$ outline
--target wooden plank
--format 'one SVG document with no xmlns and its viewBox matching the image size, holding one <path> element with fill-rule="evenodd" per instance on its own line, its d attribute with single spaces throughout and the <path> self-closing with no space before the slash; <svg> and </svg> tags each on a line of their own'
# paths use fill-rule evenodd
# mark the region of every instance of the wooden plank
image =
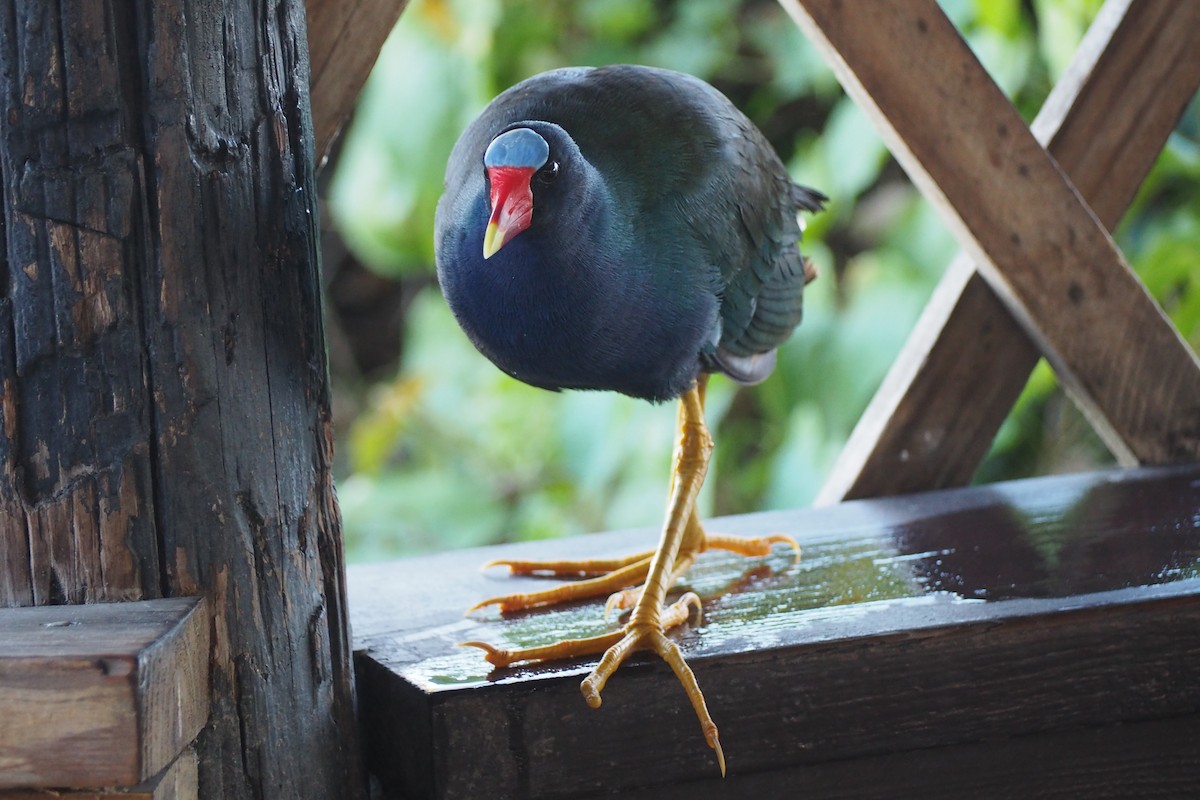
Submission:
<svg viewBox="0 0 1200 800">
<path fill-rule="evenodd" d="M 408 0 L 307 0 L 308 36 L 311 68 L 310 85 L 317 165 L 323 165 L 340 130 L 352 113 L 358 98 L 383 45 L 406 5 Z"/>
<path fill-rule="evenodd" d="M 202 599 L 178 598 L 125 603 L 0 609 L 0 788 L 128 786 L 143 783 L 164 770 L 199 733 L 209 714 L 209 617 Z"/>
<path fill-rule="evenodd" d="M 820 503 L 965 485 L 974 474 L 1041 354 L 963 252 L 952 262 L 895 363 L 857 425 L 815 502 Z M 1181 6 L 1172 0 L 1111 0 L 1103 7 L 1067 71 L 1039 114 L 1032 128 L 1106 228 L 1114 228 L 1200 82 L 1200 5 Z"/>
<path fill-rule="evenodd" d="M 491 671 L 476 652 L 453 647 L 465 639 L 529 645 L 605 631 L 600 602 L 514 617 L 463 618 L 461 610 L 485 596 L 546 585 L 544 580 L 480 572 L 477 565 L 490 558 L 605 556 L 645 549 L 655 532 L 633 531 L 443 554 L 393 563 L 350 567 L 349 583 L 357 672 L 369 765 L 395 794 L 412 798 L 634 796 L 709 797 L 742 785 L 778 797 L 803 773 L 816 788 L 849 774 L 863 758 L 862 796 L 882 796 L 890 766 L 933 748 L 966 755 L 999 740 L 1053 735 L 1061 748 L 1069 732 L 1113 727 L 1106 751 L 1126 746 L 1132 755 L 1110 768 L 1137 787 L 1162 764 L 1162 780 L 1200 780 L 1197 758 L 1172 768 L 1125 724 L 1200 713 L 1200 478 L 1200 465 L 1049 478 L 717 520 L 709 528 L 736 534 L 793 533 L 805 549 L 798 564 L 785 552 L 749 562 L 725 554 L 705 553 L 685 581 L 704 601 L 703 625 L 675 634 L 706 693 L 729 762 L 730 780 L 722 782 L 671 671 L 651 658 L 637 658 L 608 684 L 602 709 L 586 708 L 577 683 L 592 665 L 587 660 Z M 995 751 L 993 764 L 1009 764 L 1027 749 Z M 1074 750 L 1061 768 L 1095 763 Z M 1059 766 L 1043 762 L 1040 774 L 1048 778 Z M 980 789 L 981 797 L 1004 797 L 1003 791 Z M 1070 773 L 1058 772 L 1055 785 L 1067 785 Z"/>
<path fill-rule="evenodd" d="M 1050 361 L 1068 391 L 1121 463 L 1164 463 L 1200 457 L 1200 362 L 1134 275 L 1104 229 L 987 74 L 934 0 L 904 0 L 884 5 L 842 3 L 835 0 L 782 0 L 784 6 L 826 57 L 846 89 L 864 109 L 913 180 L 940 212 L 1006 306 Z"/>
<path fill-rule="evenodd" d="M 1035 797 L 1041 800 L 1111 799 L 1137 797 L 1181 798 L 1194 796 L 1200 775 L 1200 750 L 1194 745 L 1200 735 L 1200 715 L 1066 731 L 981 743 L 886 754 L 843 761 L 805 765 L 767 773 L 731 775 L 725 783 L 707 782 L 680 790 L 632 790 L 622 794 L 623 800 L 725 800 L 732 797 L 744 798 L 809 797 L 825 800 L 892 800 L 896 798 L 1006 800 Z"/>
<path fill-rule="evenodd" d="M 81 790 L 43 789 L 21 789 L 0 791 L 0 800 L 53 800 L 58 797 L 67 800 L 195 800 L 199 797 L 198 788 L 198 771 L 195 751 L 188 748 L 159 774 L 143 783 L 128 788 L 86 789 Z"/>
</svg>

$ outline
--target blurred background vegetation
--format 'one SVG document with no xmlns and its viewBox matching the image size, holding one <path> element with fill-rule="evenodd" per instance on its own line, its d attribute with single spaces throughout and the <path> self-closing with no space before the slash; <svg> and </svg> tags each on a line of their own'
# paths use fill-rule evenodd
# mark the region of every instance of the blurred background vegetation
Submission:
<svg viewBox="0 0 1200 800">
<path fill-rule="evenodd" d="M 701 503 L 706 516 L 809 504 L 957 247 L 809 44 L 774 2 L 751 0 L 413 0 L 381 56 L 328 178 L 325 259 L 338 436 L 338 486 L 350 559 L 362 561 L 424 551 L 634 526 L 656 526 L 663 507 L 675 410 L 607 393 L 548 393 L 516 383 L 475 352 L 450 315 L 435 285 L 432 222 L 447 156 L 460 131 L 496 93 L 531 74 L 563 65 L 635 62 L 688 71 L 718 86 L 764 130 L 796 179 L 831 196 L 828 211 L 809 220 L 804 248 L 823 273 L 807 292 L 805 322 L 780 355 L 777 373 L 765 384 L 747 390 L 717 377 L 710 387 L 709 419 L 719 445 Z M 1200 105 L 1193 102 L 1115 238 L 1192 346 L 1200 346 Z M 947 0 L 942 4 L 996 80 L 1030 121 L 1069 62 L 1102 0 Z M 976 479 L 986 481 L 1103 466 L 1112 460 L 1044 365 L 1039 366 Z"/>
</svg>

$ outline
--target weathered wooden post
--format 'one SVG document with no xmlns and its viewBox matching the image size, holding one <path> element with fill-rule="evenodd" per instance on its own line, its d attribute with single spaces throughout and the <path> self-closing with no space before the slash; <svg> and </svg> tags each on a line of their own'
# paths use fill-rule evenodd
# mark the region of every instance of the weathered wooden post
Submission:
<svg viewBox="0 0 1200 800">
<path fill-rule="evenodd" d="M 355 797 L 363 794 L 354 718 L 339 520 L 330 476 L 331 434 L 317 255 L 312 136 L 304 4 L 298 0 L 12 0 L 0 16 L 0 171 L 3 183 L 3 255 L 0 282 L 0 606 L 90 602 L 204 594 L 212 613 L 212 717 L 198 741 L 201 796 L 227 798 Z"/>
</svg>

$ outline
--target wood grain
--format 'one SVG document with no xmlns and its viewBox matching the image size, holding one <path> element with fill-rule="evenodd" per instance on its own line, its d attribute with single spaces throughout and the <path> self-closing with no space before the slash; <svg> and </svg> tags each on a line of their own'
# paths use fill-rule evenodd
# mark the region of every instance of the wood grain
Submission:
<svg viewBox="0 0 1200 800">
<path fill-rule="evenodd" d="M 472 639 L 527 646 L 605 631 L 600 602 L 511 617 L 462 617 L 462 609 L 485 596 L 546 586 L 545 580 L 479 572 L 478 564 L 493 558 L 612 556 L 645 549 L 655 531 L 631 531 L 454 553 L 350 569 L 351 610 L 369 764 L 395 795 L 410 798 L 580 798 L 607 795 L 675 798 L 732 796 L 790 797 L 799 785 L 830 796 L 918 796 L 894 788 L 932 786 L 926 765 L 993 765 L 999 777 L 990 787 L 982 774 L 952 772 L 936 796 L 1014 797 L 1040 779 L 1060 798 L 1085 768 L 1127 793 L 1200 780 L 1200 758 L 1175 759 L 1180 749 L 1169 737 L 1197 729 L 1200 712 L 1200 544 L 1200 468 L 1194 465 L 1049 478 L 715 520 L 710 529 L 749 535 L 791 532 L 805 550 L 798 564 L 783 550 L 762 561 L 705 553 L 684 581 L 705 603 L 700 624 L 676 634 L 720 729 L 731 777 L 722 782 L 671 671 L 652 659 L 636 658 L 609 682 L 601 709 L 586 708 L 577 685 L 592 665 L 585 660 L 492 671 L 478 654 L 454 645 Z M 1190 722 L 1141 734 L 1131 723 L 1185 718 Z M 1038 741 L 1064 756 L 1027 762 Z"/>
<path fill-rule="evenodd" d="M 141 164 L 134 132 L 123 128 L 117 109 L 129 91 L 117 53 L 132 51 L 131 30 L 114 22 L 104 2 L 74 4 L 63 14 L 56 3 L 16 2 L 0 20 L 0 39 L 12 45 L 4 51 L 0 87 L 6 112 L 0 126 L 0 162 L 3 166 L 4 268 L 0 268 L 0 556 L 0 606 L 140 599 L 159 595 L 152 484 L 150 407 L 136 305 L 137 283 L 125 264 L 133 259 L 139 214 L 134 205 Z"/>
<path fill-rule="evenodd" d="M 979 743 L 884 754 L 845 761 L 803 765 L 765 774 L 733 775 L 724 783 L 707 782 L 695 785 L 623 792 L 623 800 L 725 800 L 732 797 L 811 797 L 826 800 L 894 800 L 899 797 L 935 800 L 1038 798 L 1042 800 L 1122 800 L 1132 797 L 1184 798 L 1193 795 L 1200 770 L 1200 753 L 1194 744 L 1200 734 L 1200 716 L 1192 715 L 1170 719 L 1054 732 Z"/>
<path fill-rule="evenodd" d="M 66 789 L 23 789 L 0 791 L 0 800 L 54 800 L 59 797 L 65 800 L 195 800 L 199 797 L 198 788 L 198 766 L 194 750 L 186 750 L 158 775 L 136 786 L 125 788 L 87 789 L 76 790 Z"/>
<path fill-rule="evenodd" d="M 818 504 L 968 484 L 1041 355 L 964 252 L 954 259 L 885 380 L 861 418 L 817 498 Z M 1200 7 L 1183 7 L 1169 0 L 1110 0 L 1101 10 L 1063 78 L 1049 97 L 1031 128 L 1109 230 L 1119 221 L 1200 81 Z"/>
<path fill-rule="evenodd" d="M 383 45 L 406 5 L 408 0 L 307 0 L 307 9 L 309 49 L 311 60 L 311 102 L 316 153 L 318 167 L 323 164 L 339 131 L 351 115 L 364 85 Z"/>
<path fill-rule="evenodd" d="M 785 7 L 833 67 L 844 87 L 867 113 L 909 175 L 939 211 L 999 297 L 1053 365 L 1063 384 L 1121 463 L 1161 463 L 1195 459 L 1200 453 L 1200 363 L 1122 258 L 1108 234 L 985 71 L 934 0 L 907 0 L 869 8 L 830 0 L 782 0 Z"/>
<path fill-rule="evenodd" d="M 209 616 L 203 601 L 194 597 L 125 603 L 0 609 L 0 787 L 69 787 L 130 786 L 147 781 L 171 764 L 202 728 L 209 715 Z"/>
<path fill-rule="evenodd" d="M 0 89 L 0 203 L 5 251 L 0 282 L 0 605 L 22 606 L 203 595 L 212 614 L 212 714 L 197 743 L 201 795 L 229 800 L 360 797 L 366 792 L 358 760 L 340 529 L 332 478 L 333 440 L 323 323 L 305 10 L 302 0 L 176 0 L 165 2 L 16 0 L 0 18 Z"/>
</svg>

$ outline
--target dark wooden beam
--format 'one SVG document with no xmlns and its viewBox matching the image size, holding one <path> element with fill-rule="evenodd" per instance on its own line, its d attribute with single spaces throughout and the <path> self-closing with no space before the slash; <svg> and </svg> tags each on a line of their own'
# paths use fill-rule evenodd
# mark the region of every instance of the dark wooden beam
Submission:
<svg viewBox="0 0 1200 800">
<path fill-rule="evenodd" d="M 731 797 L 811 797 L 826 800 L 893 800 L 897 798 L 920 798 L 924 800 L 961 800 L 966 797 L 1005 800 L 1036 797 L 1042 800 L 1076 800 L 1081 797 L 1098 798 L 1150 797 L 1183 798 L 1194 793 L 1200 771 L 1200 758 L 1195 743 L 1200 735 L 1200 716 L 1188 716 L 1102 727 L 1067 730 L 946 747 L 883 754 L 844 761 L 791 767 L 775 772 L 731 776 L 727 782 L 691 785 L 681 800 L 724 800 Z M 632 790 L 621 795 L 624 800 L 656 800 L 670 796 L 656 790 Z"/>
<path fill-rule="evenodd" d="M 211 611 L 211 718 L 196 743 L 201 796 L 234 800 L 361 796 L 340 527 L 332 483 L 332 432 L 317 248 L 317 203 L 305 15 L 302 0 L 95 0 L 55 3 L 15 0 L 0 17 L 0 210 L 3 221 L 0 315 L 0 605 L 40 605 L 201 595 Z"/>
<path fill-rule="evenodd" d="M 817 498 L 819 504 L 967 484 L 974 474 L 1041 354 L 977 270 L 974 262 L 964 251 L 952 262 L 889 373 L 860 420 Z M 1051 94 L 1032 128 L 1106 228 L 1114 229 L 1200 82 L 1200 6 L 1183 7 L 1171 0 L 1110 0 L 1102 9 L 1066 74 Z"/>
<path fill-rule="evenodd" d="M 1125 262 L 1106 231 L 989 76 L 934 0 L 898 0 L 884 5 L 843 3 L 838 0 L 781 0 L 833 68 L 845 88 L 871 118 L 895 156 L 946 221 L 998 296 L 1053 366 L 1066 389 L 1122 464 L 1180 462 L 1200 457 L 1200 428 L 1196 424 L 1200 394 L 1200 362 Z M 1172 13 L 1169 25 L 1182 24 Z"/>
<path fill-rule="evenodd" d="M 1014 787 L 1046 784 L 1062 794 L 1082 769 L 1101 769 L 1103 754 L 1123 753 L 1080 786 L 1111 781 L 1130 790 L 1200 781 L 1200 758 L 1177 759 L 1179 733 L 1200 731 L 1200 552 L 1200 465 L 1050 478 L 718 520 L 708 527 L 733 534 L 793 533 L 805 550 L 797 564 L 785 550 L 758 561 L 705 553 L 684 582 L 705 600 L 703 621 L 676 634 L 720 727 L 731 776 L 722 782 L 671 670 L 653 659 L 637 658 L 608 684 L 602 709 L 587 709 L 577 686 L 592 664 L 582 661 L 492 671 L 476 651 L 454 647 L 464 639 L 527 646 L 605 631 L 600 602 L 511 617 L 463 618 L 463 609 L 484 597 L 546 585 L 544 580 L 479 572 L 479 563 L 492 558 L 607 556 L 645 549 L 655 532 L 646 530 L 499 547 L 351 568 L 349 577 L 359 685 L 370 765 L 396 794 L 408 798 L 580 798 L 607 795 L 672 798 L 791 795 L 797 785 L 821 790 L 849 781 L 829 796 L 887 796 L 895 785 L 928 786 L 937 783 L 926 767 L 950 770 L 958 763 L 997 767 L 999 780 L 988 770 L 954 772 L 933 796 L 1013 797 Z M 1064 757 L 1028 761 L 1037 741 Z"/>
</svg>

